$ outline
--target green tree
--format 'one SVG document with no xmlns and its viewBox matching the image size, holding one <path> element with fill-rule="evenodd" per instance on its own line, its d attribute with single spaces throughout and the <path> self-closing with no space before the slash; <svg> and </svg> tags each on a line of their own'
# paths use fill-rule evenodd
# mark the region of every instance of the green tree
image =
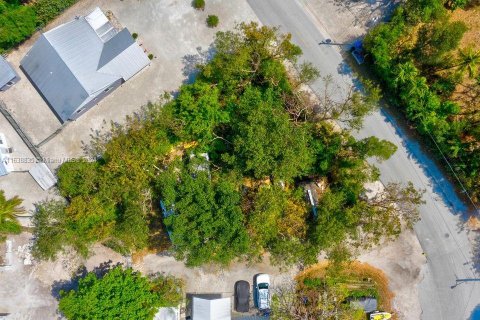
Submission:
<svg viewBox="0 0 480 320">
<path fill-rule="evenodd" d="M 182 86 L 178 97 L 172 102 L 174 113 L 183 126 L 183 130 L 186 139 L 190 140 L 211 141 L 215 136 L 214 129 L 221 124 L 228 122 L 229 118 L 229 113 L 220 105 L 218 88 L 207 83 L 196 81 L 194 84 Z"/>
<path fill-rule="evenodd" d="M 109 270 L 105 275 L 100 277 L 94 272 L 90 272 L 83 278 L 79 280 L 78 288 L 67 292 L 62 292 L 59 304 L 59 309 L 67 319 L 153 319 L 158 307 L 176 306 L 181 302 L 182 282 L 172 278 L 164 278 L 150 279 L 131 269 L 124 270 L 120 265 Z"/>
<path fill-rule="evenodd" d="M 287 180 L 304 175 L 310 167 L 313 161 L 313 157 L 309 147 L 310 137 L 307 130 L 303 127 L 294 127 L 284 110 L 274 106 L 279 102 L 274 100 L 267 94 L 263 94 L 258 90 L 249 87 L 244 93 L 237 109 L 238 113 L 235 120 L 232 137 L 226 137 L 234 144 L 231 156 L 243 172 L 256 178 L 273 177 L 283 180 Z"/>
<path fill-rule="evenodd" d="M 459 52 L 459 59 L 457 65 L 456 65 L 462 73 L 467 73 L 469 77 L 473 78 L 476 77 L 480 63 L 480 50 L 476 50 L 472 47 L 468 47 L 467 49 L 461 50 Z"/>
<path fill-rule="evenodd" d="M 437 66 L 442 66 L 447 64 L 454 58 L 448 53 L 450 53 L 459 46 L 460 41 L 468 28 L 463 22 L 459 21 L 451 22 L 443 20 L 438 20 L 433 23 L 423 25 L 418 32 L 418 37 L 414 51 L 416 56 L 416 60 L 422 64 L 425 68 L 434 68 Z"/>
<path fill-rule="evenodd" d="M 186 260 L 187 265 L 196 266 L 210 262 L 226 264 L 235 259 L 240 258 L 245 255 L 249 247 L 247 234 L 244 227 L 244 219 L 240 205 L 240 196 L 235 183 L 221 176 L 210 179 L 208 172 L 199 170 L 194 167 L 184 168 L 179 177 L 180 183 L 176 183 L 175 187 L 165 185 L 166 183 L 176 181 L 172 179 L 163 180 L 160 175 L 160 189 L 174 189 L 174 201 L 165 203 L 174 208 L 174 214 L 165 219 L 166 227 L 172 230 L 171 239 L 178 258 Z"/>
<path fill-rule="evenodd" d="M 6 235 L 13 233 L 13 234 L 17 234 L 21 232 L 21 227 L 17 219 L 17 215 L 23 213 L 24 209 L 20 206 L 23 200 L 16 196 L 12 198 L 7 199 L 3 190 L 0 190 L 0 242 L 6 239 Z"/>
</svg>

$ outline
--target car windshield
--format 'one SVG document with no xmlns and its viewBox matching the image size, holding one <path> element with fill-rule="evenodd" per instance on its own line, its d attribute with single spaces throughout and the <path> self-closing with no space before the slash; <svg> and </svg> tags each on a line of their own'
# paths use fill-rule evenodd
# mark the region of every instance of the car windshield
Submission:
<svg viewBox="0 0 480 320">
<path fill-rule="evenodd" d="M 258 286 L 259 289 L 268 289 L 268 284 L 266 283 L 260 283 Z"/>
</svg>

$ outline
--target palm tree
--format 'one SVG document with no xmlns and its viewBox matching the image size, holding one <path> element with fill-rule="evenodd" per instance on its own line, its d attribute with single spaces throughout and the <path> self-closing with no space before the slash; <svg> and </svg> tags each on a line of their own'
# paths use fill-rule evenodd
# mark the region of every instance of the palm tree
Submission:
<svg viewBox="0 0 480 320">
<path fill-rule="evenodd" d="M 413 63 L 413 62 L 410 61 L 399 65 L 397 68 L 396 76 L 394 80 L 394 85 L 398 87 L 410 82 L 414 81 L 414 79 L 418 77 L 418 70 Z"/>
<path fill-rule="evenodd" d="M 459 61 L 458 66 L 459 70 L 463 73 L 467 72 L 470 78 L 474 78 L 477 74 L 478 68 L 480 64 L 480 50 L 476 50 L 472 47 L 459 51 Z"/>
<path fill-rule="evenodd" d="M 433 74 L 434 73 L 447 70 L 453 69 L 457 69 L 463 74 L 467 71 L 470 78 L 474 78 L 477 74 L 480 63 L 480 50 L 476 50 L 472 47 L 467 47 L 469 48 L 463 50 L 459 50 L 459 57 L 456 63 L 445 68 L 438 70 L 434 70 Z"/>
<path fill-rule="evenodd" d="M 23 200 L 16 196 L 12 198 L 7 200 L 3 190 L 0 190 L 0 240 L 6 238 L 1 234 L 8 233 L 20 233 L 20 225 L 16 218 L 17 215 L 23 213 L 24 211 L 23 207 L 20 206 Z"/>
</svg>

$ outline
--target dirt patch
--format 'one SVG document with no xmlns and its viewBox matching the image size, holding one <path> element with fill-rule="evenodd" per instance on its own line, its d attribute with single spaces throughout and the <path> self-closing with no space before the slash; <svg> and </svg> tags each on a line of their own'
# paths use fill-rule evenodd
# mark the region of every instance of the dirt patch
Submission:
<svg viewBox="0 0 480 320">
<path fill-rule="evenodd" d="M 426 260 L 417 238 L 413 231 L 404 231 L 399 238 L 394 241 L 388 242 L 368 252 L 363 253 L 359 257 L 360 261 L 366 262 L 383 271 L 389 280 L 389 288 L 394 293 L 393 306 L 399 319 L 421 319 L 421 309 L 418 291 L 418 285 L 423 277 L 423 268 L 426 264 Z"/>
<path fill-rule="evenodd" d="M 474 7 L 467 10 L 458 9 L 453 12 L 451 16 L 451 21 L 461 21 L 465 23 L 469 29 L 464 35 L 461 41 L 460 46 L 461 49 L 471 46 L 475 47 L 476 49 L 480 49 L 480 7 Z"/>
</svg>

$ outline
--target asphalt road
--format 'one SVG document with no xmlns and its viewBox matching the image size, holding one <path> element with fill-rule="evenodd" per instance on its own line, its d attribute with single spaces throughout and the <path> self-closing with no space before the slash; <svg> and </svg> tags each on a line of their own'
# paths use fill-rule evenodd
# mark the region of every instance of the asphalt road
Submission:
<svg viewBox="0 0 480 320">
<path fill-rule="evenodd" d="M 461 227 L 462 215 L 468 210 L 455 193 L 452 187 L 428 156 L 422 151 L 416 141 L 408 137 L 402 129 L 396 124 L 395 119 L 384 110 L 380 110 L 365 119 L 364 128 L 354 135 L 360 138 L 373 135 L 390 141 L 398 145 L 398 150 L 392 158 L 382 163 L 377 164 L 381 172 L 383 182 L 396 181 L 403 182 L 412 181 L 416 187 L 427 190 L 424 197 L 426 204 L 421 207 L 421 221 L 416 224 L 415 231 L 427 258 L 427 264 L 422 281 L 419 286 L 420 298 L 422 309 L 422 320 L 451 320 L 470 319 L 474 308 L 480 307 L 480 283 L 476 281 L 457 282 L 457 279 L 477 279 L 472 260 L 472 248 L 467 236 L 467 231 Z M 353 78 L 339 51 L 339 47 L 317 44 L 329 37 L 309 12 L 296 0 L 247 0 L 264 25 L 279 26 L 281 31 L 291 33 L 294 42 L 300 46 L 304 52 L 303 59 L 312 62 L 323 75 L 330 74 L 340 83 L 352 83 Z M 322 89 L 322 82 L 317 82 L 312 87 L 316 90 Z"/>
</svg>

